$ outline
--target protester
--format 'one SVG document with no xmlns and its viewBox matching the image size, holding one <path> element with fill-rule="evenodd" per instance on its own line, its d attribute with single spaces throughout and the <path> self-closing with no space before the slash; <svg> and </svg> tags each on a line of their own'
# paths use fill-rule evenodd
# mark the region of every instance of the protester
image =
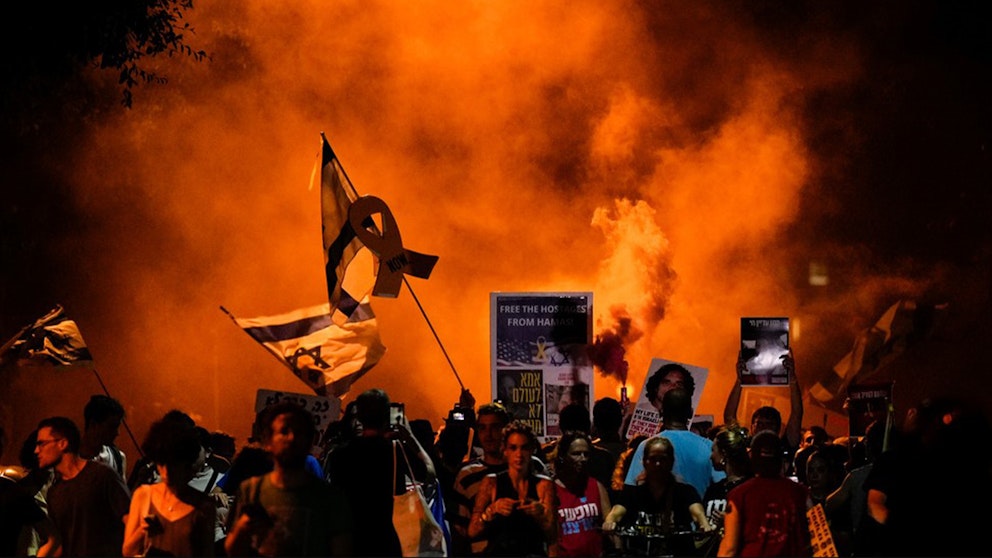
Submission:
<svg viewBox="0 0 992 558">
<path fill-rule="evenodd" d="M 603 552 L 602 524 L 611 507 L 609 495 L 606 487 L 589 473 L 588 466 L 592 443 L 587 434 L 579 431 L 565 431 L 559 440 L 554 469 L 555 474 L 556 510 L 558 525 L 557 547 L 554 554 L 558 556 L 601 556 Z"/>
<path fill-rule="evenodd" d="M 698 493 L 691 485 L 677 481 L 672 471 L 677 458 L 677 452 L 671 440 L 664 437 L 652 437 L 645 441 L 642 461 L 643 475 L 639 475 L 637 485 L 625 485 L 604 522 L 603 529 L 609 533 L 616 531 L 618 526 L 631 526 L 639 523 L 658 531 L 650 535 L 664 535 L 665 550 L 680 556 L 693 554 L 695 550 L 694 540 L 687 535 L 693 530 L 693 523 L 699 531 L 707 532 L 713 530 L 707 518 Z M 636 552 L 646 552 L 648 541 L 635 539 L 627 542 L 636 547 Z"/>
<path fill-rule="evenodd" d="M 532 459 L 538 444 L 537 438 L 528 424 L 516 420 L 503 429 L 501 446 L 507 467 L 504 471 L 487 475 L 483 480 L 475 498 L 468 534 L 472 538 L 485 534 L 488 539 L 486 554 L 492 556 L 546 556 L 550 545 L 554 545 L 554 487 L 550 478 L 536 471 Z"/>
<path fill-rule="evenodd" d="M 703 501 L 708 519 L 715 529 L 722 530 L 724 517 L 726 510 L 728 492 L 753 476 L 748 451 L 749 439 L 743 429 L 735 424 L 719 427 L 714 437 L 711 456 L 711 460 L 715 469 L 723 471 L 726 477 L 710 485 L 703 497 Z"/>
<path fill-rule="evenodd" d="M 51 556 L 59 547 L 58 538 L 47 515 L 33 498 L 31 493 L 18 482 L 26 475 L 27 471 L 21 467 L 10 467 L 0 464 L 0 556 L 18 556 L 18 544 L 22 529 L 34 529 L 39 535 L 40 542 L 37 556 Z M 2 458 L 6 444 L 6 435 L 4 429 L 0 426 L 0 458 Z"/>
<path fill-rule="evenodd" d="M 115 444 L 116 439 L 119 435 L 119 429 L 124 419 L 125 410 L 119 401 L 106 395 L 97 394 L 92 396 L 84 408 L 84 428 L 81 439 L 79 454 L 83 458 L 101 462 L 114 470 L 126 481 L 126 456 Z"/>
<path fill-rule="evenodd" d="M 475 434 L 483 450 L 483 456 L 472 459 L 462 466 L 455 479 L 454 488 L 458 503 L 458 514 L 449 516 L 449 522 L 452 527 L 452 554 L 457 555 L 480 555 L 484 553 L 488 541 L 484 532 L 472 539 L 468 533 L 475 498 L 483 481 L 488 475 L 500 472 L 506 469 L 506 462 L 502 447 L 502 431 L 509 422 L 510 416 L 503 404 L 495 403 L 481 405 L 478 410 L 476 419 Z"/>
<path fill-rule="evenodd" d="M 605 486 L 610 484 L 616 461 L 609 451 L 590 442 L 590 446 L 585 466 L 588 473 Z M 572 431 L 582 432 L 589 437 L 591 433 L 591 422 L 588 408 L 578 403 L 573 403 L 566 406 L 559 414 L 559 427 L 561 432 Z M 554 476 L 554 470 L 560 438 L 550 442 L 543 447 L 551 475 Z"/>
<path fill-rule="evenodd" d="M 801 442 L 802 422 L 804 411 L 801 389 L 795 371 L 795 361 L 791 349 L 788 354 L 782 356 L 783 365 L 788 372 L 790 397 L 790 415 L 783 434 L 782 427 L 782 418 L 780 412 L 773 407 L 767 406 L 761 407 L 752 413 L 750 424 L 750 432 L 752 436 L 764 430 L 771 430 L 782 437 L 786 443 L 786 452 L 790 455 L 794 455 Z M 747 371 L 744 356 L 739 352 L 737 364 L 737 378 L 728 396 L 724 411 L 724 424 L 739 423 L 738 412 L 742 392 L 741 375 Z"/>
<path fill-rule="evenodd" d="M 48 511 L 60 539 L 64 556 L 120 556 L 123 542 L 125 516 L 129 510 L 130 500 L 128 491 L 119 475 L 104 464 L 82 458 L 78 454 L 81 434 L 74 422 L 66 417 L 50 417 L 39 422 L 35 453 L 41 468 L 53 467 L 57 478 L 47 493 Z"/>
<path fill-rule="evenodd" d="M 753 437 L 750 446 L 750 458 L 755 477 L 746 481 L 728 493 L 727 511 L 724 517 L 724 534 L 718 550 L 718 556 L 810 556 L 810 536 L 806 514 L 812 504 L 806 487 L 783 476 L 785 454 L 781 439 L 774 431 L 761 431 Z"/>
<path fill-rule="evenodd" d="M 693 413 L 690 391 L 682 388 L 676 388 L 665 392 L 663 410 L 663 429 L 656 437 L 664 437 L 671 441 L 675 449 L 675 460 L 673 472 L 679 481 L 692 485 L 698 494 L 704 494 L 711 484 L 725 477 L 724 473 L 714 469 L 711 459 L 712 441 L 689 430 L 688 426 Z M 646 442 L 637 447 L 625 480 L 626 485 L 636 485 L 638 477 L 643 471 L 643 456 Z"/>
<path fill-rule="evenodd" d="M 332 484 L 346 495 L 351 514 L 355 519 L 354 543 L 353 554 L 357 556 L 399 556 L 401 545 L 392 520 L 394 495 L 404 492 L 407 483 L 402 456 L 395 453 L 394 440 L 398 442 L 407 456 L 415 477 L 410 482 L 432 483 L 436 477 L 432 462 L 410 430 L 406 418 L 394 427 L 390 426 L 390 398 L 384 390 L 374 388 L 365 391 L 356 398 L 356 416 L 362 427 L 360 435 L 333 453 L 328 461 L 328 472 Z"/>
<path fill-rule="evenodd" d="M 592 430 L 593 444 L 603 448 L 610 452 L 614 465 L 626 448 L 626 442 L 621 435 L 621 427 L 623 420 L 623 410 L 621 405 L 616 399 L 605 397 L 596 401 L 593 407 Z"/>
<path fill-rule="evenodd" d="M 226 474 L 217 479 L 216 485 L 222 491 L 229 496 L 235 495 L 242 482 L 249 478 L 263 475 L 271 471 L 274 466 L 273 459 L 262 443 L 262 433 L 265 427 L 262 421 L 268 412 L 268 408 L 264 408 L 256 413 L 251 429 L 252 434 L 248 441 L 234 457 Z M 317 478 L 325 479 L 325 474 L 319 460 L 308 451 L 305 457 L 305 469 Z"/>
<path fill-rule="evenodd" d="M 352 541 L 354 522 L 346 495 L 306 469 L 306 462 L 316 434 L 312 415 L 303 408 L 293 403 L 285 402 L 270 406 L 260 419 L 262 444 L 274 459 L 273 471 L 242 482 L 231 514 L 232 522 L 225 544 L 226 553 L 233 556 L 353 556 Z"/>
<path fill-rule="evenodd" d="M 56 479 L 54 471 L 50 468 L 40 468 L 36 450 L 38 429 L 36 427 L 23 441 L 18 455 L 18 459 L 24 474 L 18 480 L 18 485 L 24 488 L 48 517 L 47 492 Z M 24 527 L 18 540 L 16 556 L 34 556 L 42 552 L 41 547 L 46 543 L 45 536 L 41 531 L 32 527 Z M 53 524 L 49 529 L 51 537 L 58 536 Z"/>
<path fill-rule="evenodd" d="M 127 521 L 122 551 L 124 556 L 168 555 L 173 556 L 214 556 L 216 511 L 213 499 L 190 484 L 201 464 L 202 458 L 201 443 L 194 429 L 175 421 L 159 420 L 152 424 L 142 445 L 142 450 L 155 464 L 161 482 L 139 486 L 134 492 Z"/>
<path fill-rule="evenodd" d="M 808 487 L 813 505 L 824 504 L 828 496 L 839 487 L 843 479 L 843 464 L 837 462 L 837 456 L 831 456 L 830 445 L 826 445 L 813 452 L 806 461 L 806 480 L 804 484 Z M 840 449 L 840 445 L 832 447 Z"/>
<path fill-rule="evenodd" d="M 885 421 L 875 421 L 866 428 L 863 443 L 865 450 L 866 464 L 852 470 L 847 474 L 839 487 L 827 497 L 824 506 L 828 517 L 837 519 L 831 527 L 839 552 L 849 548 L 854 555 L 863 555 L 871 552 L 863 542 L 862 523 L 867 513 L 867 494 L 864 488 L 865 481 L 872 469 L 875 459 L 882 453 L 885 430 Z"/>
</svg>

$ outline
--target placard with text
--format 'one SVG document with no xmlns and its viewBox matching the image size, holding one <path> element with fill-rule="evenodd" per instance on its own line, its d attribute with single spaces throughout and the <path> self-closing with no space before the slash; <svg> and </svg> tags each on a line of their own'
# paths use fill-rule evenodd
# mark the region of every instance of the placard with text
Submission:
<svg viewBox="0 0 992 558">
<path fill-rule="evenodd" d="M 593 367 L 587 353 L 592 337 L 592 292 L 534 293 L 491 293 L 491 378 L 493 399 L 501 401 L 515 418 L 527 422 L 543 442 L 560 436 L 557 413 L 569 403 L 578 402 L 591 409 L 593 398 Z"/>
</svg>

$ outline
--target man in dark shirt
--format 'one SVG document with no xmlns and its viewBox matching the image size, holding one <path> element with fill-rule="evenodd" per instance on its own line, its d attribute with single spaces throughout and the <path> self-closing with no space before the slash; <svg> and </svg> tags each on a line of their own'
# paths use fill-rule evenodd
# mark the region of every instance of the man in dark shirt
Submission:
<svg viewBox="0 0 992 558">
<path fill-rule="evenodd" d="M 79 456 L 80 431 L 73 421 L 64 417 L 51 417 L 40 421 L 35 451 L 41 468 L 53 467 L 57 477 L 47 494 L 49 515 L 60 538 L 64 556 L 121 556 L 125 517 L 129 510 L 130 497 L 121 477 L 114 471 L 101 463 L 90 461 Z"/>
</svg>

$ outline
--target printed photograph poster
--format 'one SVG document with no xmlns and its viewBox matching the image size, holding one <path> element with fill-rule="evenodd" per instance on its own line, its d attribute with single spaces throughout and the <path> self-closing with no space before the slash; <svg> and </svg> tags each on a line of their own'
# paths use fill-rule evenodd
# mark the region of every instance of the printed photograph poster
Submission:
<svg viewBox="0 0 992 558">
<path fill-rule="evenodd" d="M 587 410 L 592 408 L 591 392 L 592 376 L 576 378 L 572 370 L 565 370 L 553 371 L 547 370 L 545 374 L 544 390 L 545 394 L 545 436 L 546 440 L 558 438 L 562 435 L 559 419 L 561 411 L 567 406 L 574 403 L 582 404 Z"/>
<path fill-rule="evenodd" d="M 789 318 L 785 317 L 770 318 L 764 317 L 741 317 L 741 353 L 746 369 L 741 374 L 741 387 L 766 386 L 787 386 L 789 382 L 788 373 L 781 358 L 789 352 Z"/>
<path fill-rule="evenodd" d="M 498 369 L 496 373 L 498 390 L 495 399 L 500 401 L 510 413 L 512 419 L 529 421 L 535 432 L 544 432 L 544 420 L 543 369 Z"/>
<path fill-rule="evenodd" d="M 528 421 L 542 442 L 557 435 L 558 410 L 563 402 L 574 398 L 588 403 L 592 398 L 593 366 L 588 357 L 588 346 L 592 340 L 592 292 L 552 292 L 509 293 L 495 292 L 491 294 L 491 386 L 493 398 L 505 403 L 515 418 Z"/>
<path fill-rule="evenodd" d="M 661 375 L 655 381 L 651 379 L 661 374 L 667 375 L 671 373 L 669 365 L 677 365 L 687 370 L 693 378 L 694 386 L 692 396 L 693 409 L 697 410 L 708 375 L 708 369 L 698 366 L 660 358 L 653 358 L 651 362 L 643 385 L 637 400 L 627 432 L 627 439 L 632 439 L 639 435 L 652 436 L 659 431 L 661 422 L 660 401 L 653 403 L 648 395 L 648 386 L 662 379 Z"/>
<path fill-rule="evenodd" d="M 874 421 L 886 421 L 889 405 L 892 399 L 893 382 L 884 382 L 871 384 L 851 385 L 848 389 L 848 397 L 845 404 L 848 413 L 849 435 L 853 437 L 859 437 L 864 436 L 867 428 Z"/>
<path fill-rule="evenodd" d="M 286 401 L 294 403 L 304 408 L 313 415 L 317 432 L 317 441 L 321 440 L 328 425 L 340 417 L 341 405 L 340 399 L 317 396 L 312 394 L 303 394 L 272 390 L 258 389 L 256 393 L 255 410 L 256 414 L 269 406 Z"/>
</svg>

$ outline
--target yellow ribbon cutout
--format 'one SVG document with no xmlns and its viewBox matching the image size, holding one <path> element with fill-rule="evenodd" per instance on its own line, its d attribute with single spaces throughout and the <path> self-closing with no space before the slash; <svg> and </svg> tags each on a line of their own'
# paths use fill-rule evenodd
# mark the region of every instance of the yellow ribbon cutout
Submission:
<svg viewBox="0 0 992 558">
<path fill-rule="evenodd" d="M 420 253 L 403 248 L 400 232 L 391 211 L 383 200 L 374 196 L 362 196 L 353 202 L 349 209 L 349 221 L 358 239 L 373 252 L 379 260 L 378 272 L 372 295 L 393 298 L 398 297 L 404 273 L 425 279 L 429 277 L 439 257 Z M 370 218 L 376 214 L 381 214 L 382 230 L 378 230 Z M 365 223 L 373 223 L 367 228 Z"/>
</svg>

